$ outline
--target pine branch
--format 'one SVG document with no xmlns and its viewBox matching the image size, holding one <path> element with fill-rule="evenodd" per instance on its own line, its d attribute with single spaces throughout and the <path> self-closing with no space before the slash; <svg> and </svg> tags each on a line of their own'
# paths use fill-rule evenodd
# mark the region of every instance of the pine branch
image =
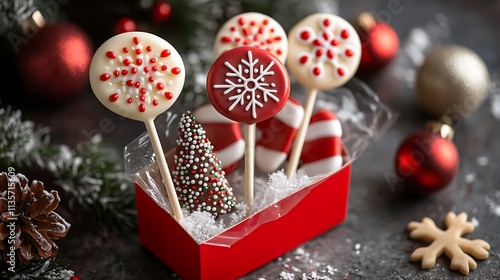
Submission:
<svg viewBox="0 0 500 280">
<path fill-rule="evenodd" d="M 73 149 L 64 145 L 55 145 L 50 143 L 49 129 L 45 127 L 36 127 L 34 122 L 22 119 L 22 114 L 20 110 L 13 111 L 10 107 L 0 109 L 0 164 L 2 168 L 13 167 L 24 173 L 47 174 L 54 179 L 54 184 L 62 190 L 67 200 L 66 204 L 69 211 L 78 217 L 84 217 L 88 219 L 100 229 L 121 230 L 129 230 L 135 228 L 136 220 L 134 193 L 133 189 L 125 178 L 123 166 L 116 164 L 119 160 L 110 147 L 105 147 L 97 136 L 87 145 L 77 147 Z"/>
<path fill-rule="evenodd" d="M 0 279 L 23 280 L 49 280 L 69 280 L 75 273 L 71 270 L 67 269 L 68 265 L 66 259 L 48 258 L 50 259 L 38 260 L 32 261 L 24 265 L 18 263 L 15 267 L 15 273 L 9 270 L 10 266 L 4 262 L 0 260 Z"/>
</svg>

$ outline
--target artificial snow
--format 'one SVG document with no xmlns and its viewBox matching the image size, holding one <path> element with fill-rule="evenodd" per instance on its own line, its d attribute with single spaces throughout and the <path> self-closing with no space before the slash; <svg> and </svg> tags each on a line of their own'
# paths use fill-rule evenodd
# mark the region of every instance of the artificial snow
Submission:
<svg viewBox="0 0 500 280">
<path fill-rule="evenodd" d="M 307 186 L 319 178 L 319 175 L 310 177 L 300 172 L 300 171 L 289 180 L 283 170 L 271 174 L 267 182 L 258 177 L 255 180 L 255 191 L 254 202 L 251 208 L 253 214 L 258 212 L 306 186 Z M 221 215 L 219 219 L 214 220 L 210 213 L 206 212 L 195 211 L 191 213 L 184 212 L 184 218 L 180 223 L 196 242 L 201 243 L 218 234 L 230 227 L 240 222 L 246 218 L 246 206 L 242 199 L 239 200 L 242 202 L 237 203 L 235 209 L 232 213 Z M 236 172 L 234 174 L 230 174 L 231 186 L 239 185 L 243 186 L 244 179 L 243 174 Z"/>
<path fill-rule="evenodd" d="M 488 205 L 490 209 L 490 213 L 495 215 L 499 217 L 500 217 L 500 205 L 496 204 L 491 198 L 487 197 L 485 199 L 486 204 Z"/>
<path fill-rule="evenodd" d="M 181 224 L 185 229 L 186 231 L 190 233 L 195 240 L 199 242 L 207 239 L 211 237 L 215 234 L 224 230 L 224 226 L 222 221 L 218 221 L 214 220 L 213 216 L 209 212 L 195 211 L 189 215 L 182 220 Z"/>
<path fill-rule="evenodd" d="M 480 166 L 487 166 L 489 162 L 488 158 L 485 156 L 481 156 L 476 159 L 476 163 Z"/>
<path fill-rule="evenodd" d="M 471 218 L 471 222 L 474 226 L 475 227 L 479 226 L 479 220 L 478 222 L 477 218 L 473 217 Z"/>
</svg>

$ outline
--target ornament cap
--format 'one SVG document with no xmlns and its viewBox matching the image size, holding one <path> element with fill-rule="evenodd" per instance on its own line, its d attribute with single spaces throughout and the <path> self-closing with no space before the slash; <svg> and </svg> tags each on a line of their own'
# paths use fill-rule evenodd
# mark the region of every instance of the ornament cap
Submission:
<svg viewBox="0 0 500 280">
<path fill-rule="evenodd" d="M 355 25 L 359 26 L 360 28 L 366 32 L 371 30 L 371 29 L 375 27 L 376 23 L 376 21 L 371 12 L 361 12 L 363 13 L 359 14 L 357 18 L 356 17 Z"/>
<path fill-rule="evenodd" d="M 445 115 L 443 115 L 437 121 L 433 120 L 428 122 L 427 125 L 426 129 L 432 133 L 437 134 L 441 137 L 445 139 L 452 140 L 454 136 L 454 130 L 452 126 L 453 121 L 452 120 L 449 116 Z"/>
<path fill-rule="evenodd" d="M 23 33 L 26 34 L 32 34 L 46 25 L 46 21 L 40 10 L 35 10 L 30 16 L 19 22 L 20 25 Z"/>
</svg>

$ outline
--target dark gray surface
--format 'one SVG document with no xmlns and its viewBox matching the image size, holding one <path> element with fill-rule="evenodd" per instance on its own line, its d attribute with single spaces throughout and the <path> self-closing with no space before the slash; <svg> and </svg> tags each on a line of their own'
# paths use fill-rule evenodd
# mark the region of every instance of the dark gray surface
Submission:
<svg viewBox="0 0 500 280">
<path fill-rule="evenodd" d="M 491 95 L 480 108 L 457 126 L 454 140 L 460 154 L 460 168 L 456 180 L 441 192 L 422 198 L 407 196 L 399 186 L 391 186 L 384 177 L 394 172 L 394 159 L 397 147 L 409 133 L 422 129 L 429 118 L 418 109 L 412 83 L 401 77 L 401 69 L 411 70 L 413 66 L 404 50 L 412 29 L 419 28 L 429 35 L 431 46 L 448 43 L 464 45 L 476 51 L 487 63 L 493 78 L 500 69 L 500 44 L 498 28 L 500 21 L 500 1 L 462 1 L 400 0 L 397 13 L 389 14 L 389 7 L 396 0 L 366 1 L 339 2 L 339 15 L 350 19 L 362 11 L 370 11 L 385 15 L 400 37 L 402 50 L 395 62 L 382 72 L 366 81 L 392 109 L 400 114 L 397 121 L 382 138 L 370 145 L 363 155 L 354 162 L 347 219 L 341 224 L 322 235 L 247 275 L 243 279 L 302 279 L 302 274 L 311 279 L 499 279 L 500 213 L 494 213 L 495 207 L 500 207 L 500 150 L 497 145 L 500 141 L 500 121 L 491 114 Z M 61 257 L 67 257 L 72 268 L 81 279 L 176 279 L 174 273 L 140 245 L 135 232 L 110 236 L 89 232 L 75 221 L 69 235 L 58 242 Z M 420 270 L 420 264 L 409 262 L 410 252 L 426 243 L 409 239 L 406 227 L 409 221 L 419 221 L 424 217 L 431 217 L 442 229 L 447 211 L 465 212 L 478 223 L 476 229 L 465 237 L 472 239 L 480 238 L 490 242 L 490 258 L 478 262 L 478 268 L 467 277 L 449 269 L 450 262 L 444 255 L 438 259 L 435 269 Z M 121 147 L 129 142 L 144 129 L 141 124 L 120 119 L 103 110 L 82 123 L 80 117 L 101 108 L 94 97 L 81 97 L 80 102 L 51 114 L 33 111 L 30 115 L 52 127 L 57 139 L 62 142 L 82 141 L 69 134 L 81 135 L 82 126 L 89 131 L 99 126 L 98 120 L 109 117 L 116 126 L 112 134 L 105 134 L 104 139 Z M 60 124 L 60 116 L 80 122 L 79 128 Z"/>
</svg>

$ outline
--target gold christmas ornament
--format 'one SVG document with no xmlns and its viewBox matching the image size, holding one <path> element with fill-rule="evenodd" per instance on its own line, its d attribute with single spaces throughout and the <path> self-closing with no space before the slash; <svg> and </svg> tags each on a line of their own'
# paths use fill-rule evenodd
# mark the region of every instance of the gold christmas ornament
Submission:
<svg viewBox="0 0 500 280">
<path fill-rule="evenodd" d="M 465 117 L 477 109 L 485 99 L 487 95 L 489 84 L 489 75 L 488 70 L 483 60 L 473 51 L 465 47 L 456 45 L 446 45 L 438 48 L 430 52 L 426 57 L 423 63 L 417 71 L 416 83 L 417 97 L 419 103 L 425 111 L 435 116 L 448 115 L 452 117 Z"/>
</svg>

